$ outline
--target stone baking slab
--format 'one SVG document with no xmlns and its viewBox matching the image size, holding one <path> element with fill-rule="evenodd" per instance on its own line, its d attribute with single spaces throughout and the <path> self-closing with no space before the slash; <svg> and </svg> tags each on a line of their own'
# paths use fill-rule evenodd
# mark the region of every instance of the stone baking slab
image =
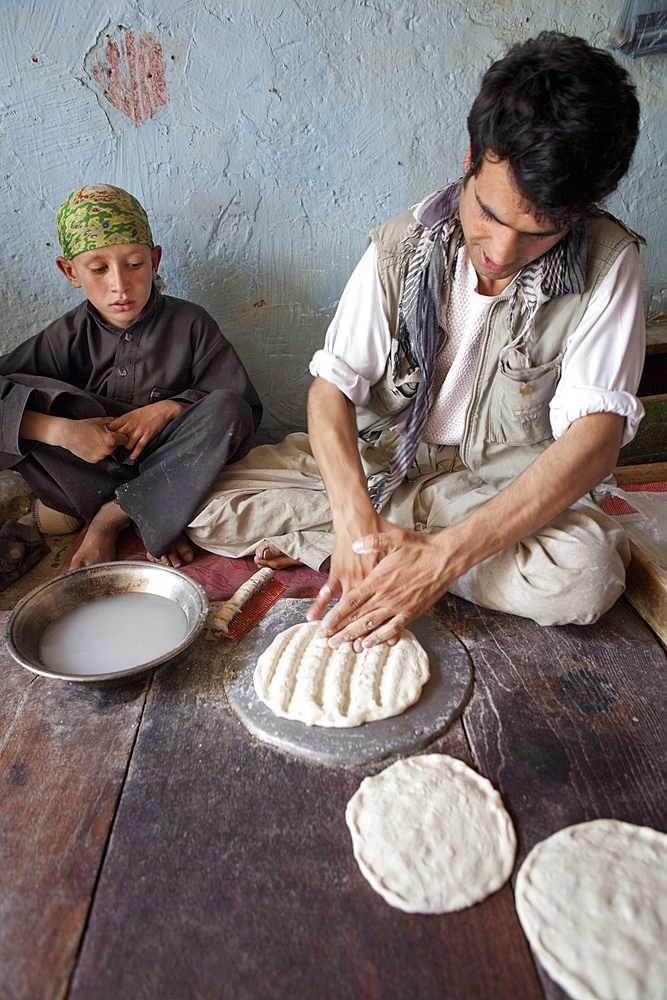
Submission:
<svg viewBox="0 0 667 1000">
<path fill-rule="evenodd" d="M 349 729 L 311 726 L 276 716 L 255 694 L 253 675 L 257 660 L 280 632 L 303 621 L 311 600 L 283 599 L 228 653 L 224 680 L 225 690 L 232 710 L 253 736 L 286 752 L 330 766 L 349 766 L 368 763 L 394 755 L 404 755 L 418 751 L 445 733 L 461 712 L 471 690 L 473 674 L 471 662 L 466 650 L 456 637 L 435 618 L 426 613 L 408 626 L 429 655 L 430 677 L 418 701 L 399 716 L 368 723 Z"/>
</svg>

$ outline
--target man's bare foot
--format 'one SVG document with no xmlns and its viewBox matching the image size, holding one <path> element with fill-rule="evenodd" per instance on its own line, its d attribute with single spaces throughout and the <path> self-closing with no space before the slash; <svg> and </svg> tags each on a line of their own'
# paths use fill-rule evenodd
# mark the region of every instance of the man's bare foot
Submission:
<svg viewBox="0 0 667 1000">
<path fill-rule="evenodd" d="M 70 563 L 70 569 L 74 569 L 106 562 L 114 561 L 116 557 L 116 549 L 118 536 L 122 530 L 130 525 L 131 520 L 118 504 L 113 501 L 109 501 L 102 506 L 88 526 L 80 546 L 73 556 Z"/>
<path fill-rule="evenodd" d="M 189 540 L 186 535 L 182 533 L 168 548 L 164 554 L 160 557 L 155 557 L 151 553 L 147 552 L 148 561 L 165 565 L 170 565 L 177 568 L 185 564 L 191 563 L 194 559 L 194 550 Z"/>
<path fill-rule="evenodd" d="M 269 567 L 273 569 L 283 569 L 291 566 L 302 565 L 301 561 L 290 557 L 284 553 L 274 545 L 266 540 L 263 540 L 257 547 L 255 551 L 254 560 L 255 564 L 260 567 Z"/>
</svg>

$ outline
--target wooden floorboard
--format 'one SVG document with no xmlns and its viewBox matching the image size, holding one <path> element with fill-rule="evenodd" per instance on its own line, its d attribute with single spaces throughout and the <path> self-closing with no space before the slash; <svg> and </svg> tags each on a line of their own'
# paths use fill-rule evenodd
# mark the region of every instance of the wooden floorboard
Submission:
<svg viewBox="0 0 667 1000">
<path fill-rule="evenodd" d="M 104 851 L 143 706 L 145 685 L 135 685 L 105 693 L 43 679 L 18 666 L 2 647 L 0 654 L 1 697 L 0 702 L 0 999 L 5 1000 L 54 1000 L 64 996 L 77 954 Z"/>
<path fill-rule="evenodd" d="M 364 776 L 379 767 L 330 768 L 285 755 L 252 739 L 230 712 L 223 694 L 221 661 L 211 662 L 210 645 L 199 641 L 187 665 L 158 675 L 151 689 L 69 1000 L 107 1000 L 112 997 L 224 1000 L 403 1000 L 407 997 L 459 1000 L 543 997 L 535 968 L 517 920 L 509 886 L 482 904 L 457 914 L 437 916 L 407 915 L 385 903 L 363 879 L 354 860 L 344 816 L 346 804 Z M 465 758 L 470 755 L 460 724 L 436 748 Z"/>
<path fill-rule="evenodd" d="M 0 1000 L 391 1000 L 556 1000 L 565 996 L 535 965 L 516 916 L 511 883 L 476 907 L 444 916 L 407 915 L 389 906 L 366 882 L 355 863 L 344 808 L 364 776 L 385 765 L 333 769 L 287 755 L 252 739 L 229 708 L 223 691 L 224 645 L 199 637 L 183 661 L 160 669 L 148 683 L 100 691 L 34 677 L 2 653 L 0 660 Z M 625 598 L 595 626 L 546 628 L 446 597 L 437 610 L 471 655 L 476 680 L 462 719 L 430 749 L 459 756 L 495 782 L 514 820 L 519 840 L 519 863 L 536 842 L 571 823 L 607 816 L 667 830 L 667 663 L 664 650 Z"/>
<path fill-rule="evenodd" d="M 522 857 L 539 840 L 563 826 L 604 815 L 667 830 L 667 791 L 664 780 L 667 769 L 667 658 L 649 628 L 623 598 L 602 620 L 593 626 L 544 628 L 524 619 L 474 611 L 472 604 L 451 601 L 451 625 L 474 659 L 476 693 L 465 715 L 466 731 L 479 769 L 498 784 L 517 823 Z"/>
<path fill-rule="evenodd" d="M 469 650 L 475 668 L 475 694 L 465 714 L 465 729 L 478 769 L 498 786 L 513 817 L 519 838 L 519 865 L 534 844 L 565 826 L 593 819 L 611 817 L 667 832 L 667 658 L 648 627 L 624 598 L 595 626 L 544 628 L 526 620 L 475 609 L 473 605 L 447 597 L 444 603 L 451 628 Z M 566 996 L 544 976 L 545 992 L 550 1000 Z"/>
</svg>

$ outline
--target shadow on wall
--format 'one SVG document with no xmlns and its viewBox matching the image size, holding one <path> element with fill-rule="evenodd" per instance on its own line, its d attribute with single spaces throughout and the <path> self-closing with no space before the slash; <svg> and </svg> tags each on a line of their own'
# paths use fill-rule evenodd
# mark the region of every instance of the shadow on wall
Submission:
<svg viewBox="0 0 667 1000">
<path fill-rule="evenodd" d="M 231 264 L 217 268 L 214 262 L 197 258 L 187 264 L 187 282 L 184 291 L 176 291 L 170 277 L 181 265 L 176 260 L 164 269 L 165 293 L 191 299 L 204 307 L 214 318 L 241 358 L 261 398 L 264 408 L 260 436 L 267 441 L 281 440 L 288 432 L 306 429 L 306 403 L 308 390 L 312 380 L 308 367 L 312 354 L 322 346 L 327 326 L 334 309 L 316 309 L 306 299 L 303 276 L 285 271 L 264 280 L 248 265 Z"/>
</svg>

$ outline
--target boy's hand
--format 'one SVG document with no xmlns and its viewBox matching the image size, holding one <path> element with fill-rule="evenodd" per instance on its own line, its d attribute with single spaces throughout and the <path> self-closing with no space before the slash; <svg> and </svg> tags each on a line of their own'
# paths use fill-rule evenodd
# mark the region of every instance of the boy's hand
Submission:
<svg viewBox="0 0 667 1000">
<path fill-rule="evenodd" d="M 167 425 L 172 420 L 187 407 L 186 403 L 169 400 L 162 400 L 131 411 L 112 420 L 108 424 L 109 430 L 121 434 L 124 439 L 122 443 L 130 452 L 129 458 L 133 460 L 138 458 L 150 440 L 162 431 Z"/>
<path fill-rule="evenodd" d="M 109 456 L 119 446 L 127 446 L 126 434 L 110 429 L 111 417 L 95 417 L 84 419 L 64 419 L 54 426 L 54 431 L 58 434 L 58 438 L 50 442 L 59 445 L 86 462 L 95 463 Z"/>
</svg>

